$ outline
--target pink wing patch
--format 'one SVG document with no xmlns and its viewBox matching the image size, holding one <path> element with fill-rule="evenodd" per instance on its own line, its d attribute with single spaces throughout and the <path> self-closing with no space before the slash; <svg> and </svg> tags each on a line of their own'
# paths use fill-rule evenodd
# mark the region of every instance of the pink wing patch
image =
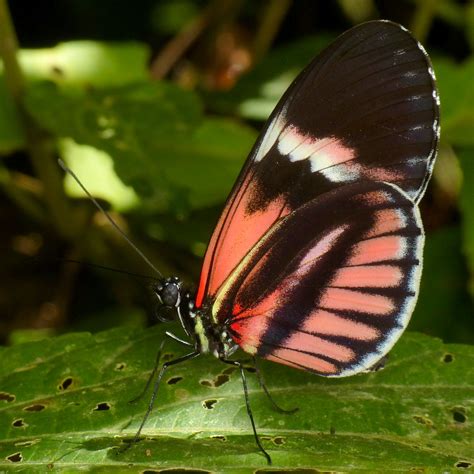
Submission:
<svg viewBox="0 0 474 474">
<path fill-rule="evenodd" d="M 335 137 L 315 138 L 311 134 L 305 133 L 293 125 L 289 125 L 278 137 L 278 150 L 283 156 L 287 156 L 290 161 L 293 162 L 304 160 L 309 160 L 312 172 L 322 171 L 335 166 L 350 162 L 357 157 L 354 150 L 344 145 L 341 140 Z M 348 164 L 349 167 L 354 165 Z"/>
</svg>

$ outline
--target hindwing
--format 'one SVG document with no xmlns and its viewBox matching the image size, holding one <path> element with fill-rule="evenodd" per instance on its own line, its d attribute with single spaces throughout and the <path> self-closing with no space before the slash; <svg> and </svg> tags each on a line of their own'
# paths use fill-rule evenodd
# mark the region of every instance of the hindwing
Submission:
<svg viewBox="0 0 474 474">
<path fill-rule="evenodd" d="M 265 358 L 329 376 L 345 376 L 368 369 L 389 351 L 407 325 L 416 301 L 422 264 L 423 232 L 417 205 L 399 188 L 393 184 L 368 181 L 340 187 L 310 201 L 275 224 L 260 240 L 239 264 L 217 294 L 212 308 L 214 320 L 225 321 L 233 338 L 245 351 Z"/>
</svg>

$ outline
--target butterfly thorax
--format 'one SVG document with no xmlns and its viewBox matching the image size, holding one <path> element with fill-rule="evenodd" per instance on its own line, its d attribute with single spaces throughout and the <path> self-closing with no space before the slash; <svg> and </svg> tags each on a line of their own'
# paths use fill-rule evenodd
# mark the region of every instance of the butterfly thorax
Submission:
<svg viewBox="0 0 474 474">
<path fill-rule="evenodd" d="M 196 311 L 196 315 L 194 318 L 194 336 L 201 352 L 204 353 L 210 353 L 217 358 L 226 359 L 234 353 L 239 348 L 233 340 L 224 325 L 216 324 L 212 319 L 209 311 L 207 311 L 205 307 Z"/>
</svg>

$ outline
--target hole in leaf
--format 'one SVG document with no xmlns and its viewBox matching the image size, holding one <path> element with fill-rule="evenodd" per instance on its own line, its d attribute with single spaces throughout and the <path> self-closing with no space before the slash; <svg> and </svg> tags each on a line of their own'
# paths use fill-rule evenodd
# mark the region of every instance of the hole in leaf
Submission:
<svg viewBox="0 0 474 474">
<path fill-rule="evenodd" d="M 249 366 L 245 367 L 245 370 L 249 372 L 250 373 L 255 373 L 256 371 L 255 367 L 254 367 Z"/>
<path fill-rule="evenodd" d="M 217 375 L 215 379 L 211 381 L 209 380 L 202 380 L 200 381 L 201 385 L 202 385 L 215 388 L 220 386 L 228 382 L 230 379 L 229 375 L 227 374 L 222 373 L 222 374 Z"/>
<path fill-rule="evenodd" d="M 21 452 L 17 452 L 17 453 L 12 454 L 6 457 L 7 460 L 11 462 L 21 462 L 23 459 Z"/>
<path fill-rule="evenodd" d="M 226 436 L 220 435 L 215 435 L 211 436 L 212 439 L 216 439 L 224 442 L 228 440 L 227 439 Z"/>
<path fill-rule="evenodd" d="M 457 406 L 459 407 L 454 407 L 451 409 L 452 417 L 453 415 L 453 420 L 458 423 L 465 423 L 467 419 L 467 418 L 464 407 L 461 407 Z"/>
<path fill-rule="evenodd" d="M 428 426 L 433 426 L 433 423 L 428 417 L 419 415 L 414 415 L 413 418 L 417 423 L 422 424 Z"/>
<path fill-rule="evenodd" d="M 234 372 L 235 372 L 236 368 L 234 367 L 229 367 L 225 369 L 222 372 L 222 374 L 230 375 L 231 374 Z"/>
<path fill-rule="evenodd" d="M 105 411 L 110 410 L 111 407 L 110 406 L 107 402 L 100 402 L 102 403 L 98 403 L 96 407 L 92 410 L 95 411 Z"/>
<path fill-rule="evenodd" d="M 455 465 L 455 467 L 465 469 L 470 468 L 472 465 L 473 464 L 467 461 L 458 461 Z"/>
<path fill-rule="evenodd" d="M 25 411 L 32 412 L 39 412 L 45 409 L 46 407 L 45 405 L 41 404 L 34 404 L 24 408 Z"/>
<path fill-rule="evenodd" d="M 286 441 L 286 439 L 284 437 L 278 436 L 272 439 L 272 440 L 275 445 L 281 445 L 285 443 Z"/>
<path fill-rule="evenodd" d="M 209 410 L 213 409 L 215 404 L 217 403 L 217 400 L 213 399 L 209 400 L 204 400 L 202 403 L 203 407 Z"/>
<path fill-rule="evenodd" d="M 68 389 L 72 384 L 73 383 L 73 379 L 70 376 L 63 380 L 63 381 L 58 387 L 58 388 L 60 391 L 64 391 Z"/>
<path fill-rule="evenodd" d="M 179 376 L 173 376 L 175 377 L 171 377 L 167 382 L 168 383 L 166 384 L 173 385 L 183 380 L 183 377 Z"/>
<path fill-rule="evenodd" d="M 0 401 L 2 401 L 11 402 L 15 400 L 15 396 L 11 394 L 4 392 L 0 392 Z"/>
<path fill-rule="evenodd" d="M 454 356 L 452 354 L 448 353 L 446 353 L 443 357 L 442 361 L 446 363 L 450 363 L 454 360 Z"/>
<path fill-rule="evenodd" d="M 115 367 L 116 372 L 117 371 L 121 371 L 125 369 L 126 368 L 126 364 L 124 363 L 117 363 Z"/>
<path fill-rule="evenodd" d="M 217 387 L 218 387 L 226 383 L 230 380 L 229 376 L 226 374 L 219 374 L 214 380 L 214 386 Z"/>
<path fill-rule="evenodd" d="M 20 418 L 21 419 L 17 419 L 12 422 L 12 426 L 15 427 L 24 427 L 28 426 L 24 421 L 24 420 Z"/>
</svg>

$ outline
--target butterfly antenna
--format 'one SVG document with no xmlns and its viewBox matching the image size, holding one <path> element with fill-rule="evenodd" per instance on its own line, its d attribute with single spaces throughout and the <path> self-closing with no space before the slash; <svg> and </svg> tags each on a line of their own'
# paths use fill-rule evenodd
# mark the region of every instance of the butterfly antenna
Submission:
<svg viewBox="0 0 474 474">
<path fill-rule="evenodd" d="M 57 258 L 62 262 L 69 263 L 73 263 L 87 266 L 88 267 L 100 269 L 110 271 L 117 273 L 123 274 L 142 279 L 156 281 L 156 277 L 147 275 L 140 274 L 102 265 L 73 259 L 65 258 Z"/>
<path fill-rule="evenodd" d="M 58 163 L 61 168 L 74 179 L 88 197 L 107 219 L 112 226 L 124 239 L 153 270 L 161 277 L 163 277 L 161 273 L 146 256 L 131 240 L 112 218 L 109 214 L 101 205 L 91 194 L 82 183 L 75 173 L 60 159 L 58 159 Z"/>
</svg>

